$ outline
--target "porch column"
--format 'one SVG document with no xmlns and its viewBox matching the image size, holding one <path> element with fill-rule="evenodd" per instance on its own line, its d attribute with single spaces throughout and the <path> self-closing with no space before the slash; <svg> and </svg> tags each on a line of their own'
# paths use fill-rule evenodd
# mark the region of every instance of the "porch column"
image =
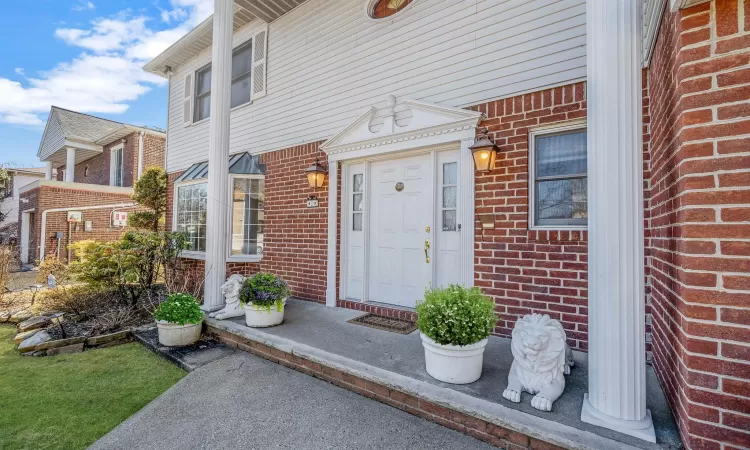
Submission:
<svg viewBox="0 0 750 450">
<path fill-rule="evenodd" d="M 585 396 L 581 417 L 582 421 L 655 442 L 655 437 L 650 413 L 646 408 L 645 352 L 644 253 L 642 169 L 641 0 L 587 0 L 588 182 L 589 218 L 588 222 L 589 336 L 589 391 Z"/>
<path fill-rule="evenodd" d="M 45 180 L 52 180 L 53 166 L 53 165 L 52 161 L 46 161 L 45 164 Z"/>
<path fill-rule="evenodd" d="M 206 242 L 204 292 L 203 310 L 210 311 L 220 309 L 225 303 L 220 291 L 226 275 L 226 258 L 228 251 L 228 217 L 230 209 L 228 163 L 229 155 L 231 74 L 232 66 L 233 0 L 214 0 L 211 90 L 208 183 L 207 237 Z"/>
<path fill-rule="evenodd" d="M 326 305 L 332 307 L 336 307 L 337 292 L 336 288 L 337 270 L 336 264 L 337 236 L 337 217 L 338 170 L 338 161 L 329 161 L 328 210 L 327 272 L 326 299 Z"/>
<path fill-rule="evenodd" d="M 65 177 L 64 182 L 74 182 L 74 178 L 76 159 L 76 149 L 72 147 L 67 147 L 66 163 L 65 172 Z"/>
</svg>

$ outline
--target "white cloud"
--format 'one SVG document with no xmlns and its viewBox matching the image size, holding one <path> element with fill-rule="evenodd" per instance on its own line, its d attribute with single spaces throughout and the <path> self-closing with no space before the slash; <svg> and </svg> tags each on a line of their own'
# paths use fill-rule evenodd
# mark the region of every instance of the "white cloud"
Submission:
<svg viewBox="0 0 750 450">
<path fill-rule="evenodd" d="M 133 16 L 130 10 L 123 11 L 115 16 L 93 20 L 88 28 L 60 28 L 55 31 L 55 37 L 71 45 L 82 49 L 82 53 L 71 61 L 57 63 L 51 70 L 30 76 L 20 67 L 15 69 L 15 73 L 23 79 L 19 81 L 0 77 L 0 123 L 27 126 L 43 126 L 42 116 L 48 112 L 51 104 L 82 112 L 115 114 L 125 112 L 131 103 L 156 86 L 166 84 L 165 80 L 142 71 L 143 64 L 160 53 L 212 13 L 214 0 L 170 0 L 170 8 L 161 13 L 162 21 L 166 15 L 174 26 L 166 29 L 156 30 L 148 26 L 155 21 L 147 16 Z M 80 2 L 87 5 L 91 2 Z"/>
<path fill-rule="evenodd" d="M 93 2 L 89 1 L 78 0 L 80 1 L 77 4 L 73 6 L 73 10 L 75 11 L 79 11 L 92 10 L 96 8 Z"/>
</svg>

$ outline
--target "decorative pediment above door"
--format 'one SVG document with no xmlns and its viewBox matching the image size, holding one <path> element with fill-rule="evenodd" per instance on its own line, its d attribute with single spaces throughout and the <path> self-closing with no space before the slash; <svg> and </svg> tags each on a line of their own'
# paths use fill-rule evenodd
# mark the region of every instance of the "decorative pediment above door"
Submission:
<svg viewBox="0 0 750 450">
<path fill-rule="evenodd" d="M 384 103 L 372 107 L 339 133 L 323 144 L 321 148 L 331 161 L 357 158 L 444 144 L 474 138 L 475 130 L 482 115 L 478 112 L 459 108 L 447 107 L 411 100 L 398 100 L 391 94 Z"/>
</svg>

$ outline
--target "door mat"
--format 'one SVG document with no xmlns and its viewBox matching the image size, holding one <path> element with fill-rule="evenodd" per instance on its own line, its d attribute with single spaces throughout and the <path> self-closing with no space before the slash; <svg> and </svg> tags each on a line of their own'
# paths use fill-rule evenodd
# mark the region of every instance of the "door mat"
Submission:
<svg viewBox="0 0 750 450">
<path fill-rule="evenodd" d="M 347 322 L 387 331 L 403 334 L 409 334 L 418 328 L 415 323 L 407 320 L 382 316 L 371 313 L 368 313 L 349 320 Z"/>
</svg>

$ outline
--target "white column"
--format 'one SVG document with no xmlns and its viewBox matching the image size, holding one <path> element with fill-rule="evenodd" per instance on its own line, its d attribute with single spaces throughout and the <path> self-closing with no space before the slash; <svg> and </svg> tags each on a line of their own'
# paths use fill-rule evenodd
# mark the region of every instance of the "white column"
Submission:
<svg viewBox="0 0 750 450">
<path fill-rule="evenodd" d="M 642 186 L 641 0 L 587 0 L 588 179 L 589 235 L 588 245 L 589 313 L 589 390 L 585 398 L 581 417 L 582 421 L 655 442 L 655 437 L 650 412 L 646 409 L 645 344 L 643 193 Z"/>
<path fill-rule="evenodd" d="M 474 286 L 474 237 L 475 209 L 475 168 L 472 154 L 469 147 L 476 141 L 472 138 L 461 141 L 460 154 L 460 174 L 459 178 L 460 186 L 459 192 L 460 196 L 459 204 L 460 244 L 460 281 L 465 287 Z"/>
<path fill-rule="evenodd" d="M 46 161 L 45 164 L 45 180 L 52 180 L 53 166 L 53 165 L 52 161 Z"/>
<path fill-rule="evenodd" d="M 228 162 L 229 155 L 230 107 L 232 56 L 233 12 L 234 0 L 214 0 L 211 99 L 208 176 L 208 204 L 204 291 L 204 310 L 211 311 L 221 308 L 225 302 L 219 290 L 226 277 L 226 258 L 228 251 L 228 217 L 230 210 Z"/>
<path fill-rule="evenodd" d="M 328 208 L 328 231 L 327 254 L 327 275 L 326 298 L 326 306 L 335 307 L 337 298 L 336 284 L 337 272 L 336 268 L 337 248 L 337 212 L 338 176 L 338 161 L 329 161 Z"/>
<path fill-rule="evenodd" d="M 76 159 L 76 149 L 72 147 L 67 147 L 66 163 L 65 172 L 65 177 L 64 182 L 74 182 L 74 178 Z"/>
</svg>

